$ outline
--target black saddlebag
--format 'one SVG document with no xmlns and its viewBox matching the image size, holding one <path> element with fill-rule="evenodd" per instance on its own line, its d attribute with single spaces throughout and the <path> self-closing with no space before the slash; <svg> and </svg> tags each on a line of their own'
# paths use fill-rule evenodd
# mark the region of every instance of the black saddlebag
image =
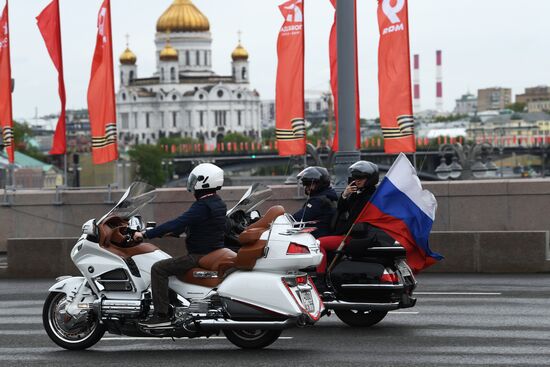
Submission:
<svg viewBox="0 0 550 367">
<path fill-rule="evenodd" d="M 399 301 L 403 292 L 402 286 L 379 286 L 382 284 L 380 279 L 385 269 L 384 265 L 378 262 L 368 262 L 345 259 L 336 265 L 330 274 L 330 280 L 338 300 L 349 302 L 370 303 L 386 303 Z"/>
<path fill-rule="evenodd" d="M 385 266 L 392 266 L 397 258 L 404 258 L 406 255 L 406 251 L 402 246 L 386 233 L 382 230 L 372 226 L 368 225 L 368 230 L 362 232 L 362 236 L 354 235 L 350 241 L 346 245 L 343 250 L 346 255 L 354 260 L 358 260 L 374 262 L 378 262 Z"/>
</svg>

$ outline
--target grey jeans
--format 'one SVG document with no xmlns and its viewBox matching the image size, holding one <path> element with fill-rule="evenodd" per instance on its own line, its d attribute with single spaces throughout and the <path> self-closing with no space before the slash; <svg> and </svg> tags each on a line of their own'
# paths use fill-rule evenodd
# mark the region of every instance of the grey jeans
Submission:
<svg viewBox="0 0 550 367">
<path fill-rule="evenodd" d="M 205 255 L 190 254 L 185 256 L 158 261 L 152 266 L 151 273 L 151 281 L 153 301 L 156 314 L 167 315 L 169 311 L 169 305 L 168 280 L 169 276 L 185 274 L 188 270 L 199 266 L 198 261 Z"/>
</svg>

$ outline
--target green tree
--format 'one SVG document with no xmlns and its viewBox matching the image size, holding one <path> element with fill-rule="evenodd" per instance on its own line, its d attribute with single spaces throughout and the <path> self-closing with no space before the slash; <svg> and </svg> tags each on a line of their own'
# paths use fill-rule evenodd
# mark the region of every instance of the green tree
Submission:
<svg viewBox="0 0 550 367">
<path fill-rule="evenodd" d="M 270 129 L 266 129 L 262 130 L 262 139 L 265 143 L 267 141 L 271 141 L 275 140 L 275 128 L 268 128 Z"/>
<path fill-rule="evenodd" d="M 450 114 L 452 115 L 444 116 L 436 116 L 434 120 L 434 122 L 445 122 L 458 121 L 464 119 L 468 117 L 468 115 L 458 114 Z"/>
<path fill-rule="evenodd" d="M 225 135 L 222 142 L 227 143 L 231 142 L 240 143 L 251 142 L 255 141 L 252 138 L 239 133 L 230 133 L 226 135 Z"/>
<path fill-rule="evenodd" d="M 162 159 L 166 157 L 166 154 L 160 146 L 142 144 L 134 146 L 128 153 L 132 160 L 137 162 L 139 169 L 137 177 L 143 181 L 158 187 L 163 185 L 166 180 L 166 174 L 163 169 L 162 163 Z"/>
<path fill-rule="evenodd" d="M 158 144 L 159 145 L 173 145 L 188 144 L 192 144 L 199 143 L 199 140 L 189 137 L 163 137 L 159 139 Z"/>
<path fill-rule="evenodd" d="M 506 108 L 511 110 L 515 112 L 524 112 L 526 109 L 526 103 L 520 102 L 514 102 L 514 103 L 506 105 Z"/>
<path fill-rule="evenodd" d="M 47 157 L 43 154 L 35 147 L 30 143 L 34 135 L 30 126 L 25 123 L 14 122 L 14 139 L 15 149 L 20 152 L 41 161 L 47 160 Z"/>
</svg>

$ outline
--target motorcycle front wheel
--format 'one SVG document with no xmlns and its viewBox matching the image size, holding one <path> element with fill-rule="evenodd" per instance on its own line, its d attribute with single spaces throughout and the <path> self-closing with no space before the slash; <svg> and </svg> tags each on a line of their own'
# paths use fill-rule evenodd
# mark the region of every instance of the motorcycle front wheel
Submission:
<svg viewBox="0 0 550 367">
<path fill-rule="evenodd" d="M 66 312 L 67 301 L 65 293 L 51 292 L 45 302 L 43 309 L 43 325 L 50 339 L 58 345 L 66 349 L 73 350 L 82 350 L 91 347 L 101 339 L 105 332 L 105 328 L 93 314 L 88 312 L 76 317 L 71 315 Z"/>
<path fill-rule="evenodd" d="M 235 345 L 241 348 L 246 349 L 260 349 L 266 347 L 270 345 L 278 339 L 282 332 L 281 330 L 223 330 L 223 332 L 229 341 Z"/>
<path fill-rule="evenodd" d="M 373 311 L 341 310 L 334 310 L 339 319 L 348 325 L 354 327 L 368 327 L 376 324 L 384 319 L 387 314 L 387 311 Z"/>
</svg>

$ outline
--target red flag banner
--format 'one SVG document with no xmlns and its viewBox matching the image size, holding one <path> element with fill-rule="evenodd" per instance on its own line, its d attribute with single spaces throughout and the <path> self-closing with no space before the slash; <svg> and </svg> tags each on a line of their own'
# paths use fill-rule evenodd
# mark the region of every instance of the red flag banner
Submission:
<svg viewBox="0 0 550 367">
<path fill-rule="evenodd" d="M 8 3 L 6 2 L 0 21 L 0 125 L 2 132 L 3 143 L 6 148 L 9 162 L 14 164 L 14 142 L 11 93 L 12 89 L 10 55 L 10 49 L 9 30 Z"/>
<path fill-rule="evenodd" d="M 338 76 L 337 53 L 336 13 L 334 19 L 329 38 L 329 49 L 330 71 L 330 83 L 333 96 L 333 104 L 335 124 L 335 131 L 332 146 L 333 151 L 339 151 L 338 142 Z M 357 41 L 357 29 L 355 29 L 355 79 L 356 83 L 355 87 L 356 95 L 355 99 L 356 103 L 356 148 L 360 149 L 361 142 L 360 127 L 360 108 L 358 74 L 358 64 Z M 333 6 L 336 7 L 336 0 L 330 0 Z M 356 2 L 354 1 L 354 7 L 356 13 Z"/>
<path fill-rule="evenodd" d="M 104 0 L 98 15 L 98 29 L 94 56 L 92 64 L 91 77 L 88 89 L 88 105 L 92 135 L 92 155 L 94 164 L 100 164 L 115 160 L 118 156 L 117 141 L 116 114 L 114 87 L 112 40 L 110 8 L 110 0 Z"/>
<path fill-rule="evenodd" d="M 276 137 L 278 144 L 279 155 L 283 156 L 294 155 L 304 155 L 306 151 L 306 140 L 304 102 L 304 13 L 303 0 L 290 0 L 280 5 L 279 8 L 285 20 L 279 32 L 277 44 L 278 62 L 276 86 Z"/>
<path fill-rule="evenodd" d="M 66 153 L 66 138 L 65 115 L 66 95 L 65 90 L 63 70 L 62 51 L 60 23 L 59 0 L 53 0 L 37 17 L 37 24 L 43 38 L 52 61 L 58 72 L 58 90 L 61 103 L 61 112 L 56 127 L 52 147 L 49 153 L 53 155 Z"/>
<path fill-rule="evenodd" d="M 378 0 L 378 18 L 380 35 L 378 60 L 379 66 L 379 105 L 381 126 L 384 138 L 384 149 L 386 153 L 416 152 L 414 133 L 414 119 L 412 109 L 412 103 L 408 19 L 407 0 Z"/>
</svg>

